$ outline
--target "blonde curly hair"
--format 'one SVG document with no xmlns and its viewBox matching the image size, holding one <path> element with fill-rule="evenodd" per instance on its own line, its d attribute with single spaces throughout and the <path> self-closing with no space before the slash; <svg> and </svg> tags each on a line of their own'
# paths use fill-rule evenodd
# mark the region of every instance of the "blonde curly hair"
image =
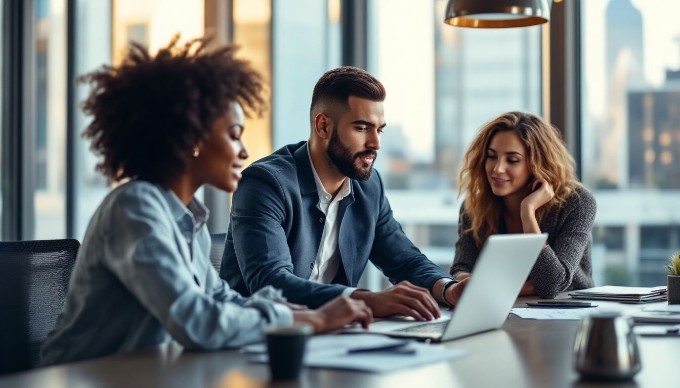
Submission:
<svg viewBox="0 0 680 388">
<path fill-rule="evenodd" d="M 555 195 L 547 204 L 539 208 L 536 212 L 537 221 L 540 223 L 543 217 L 550 208 L 561 205 L 580 183 L 576 177 L 574 169 L 575 162 L 566 147 L 559 131 L 545 119 L 529 113 L 521 112 L 509 112 L 503 114 L 484 125 L 474 139 L 464 157 L 463 165 L 459 177 L 459 195 L 465 192 L 464 213 L 471 220 L 470 227 L 463 233 L 471 233 L 476 244 L 480 247 L 489 235 L 498 233 L 499 222 L 503 208 L 503 200 L 493 194 L 486 174 L 485 165 L 489 144 L 496 133 L 504 131 L 513 131 L 518 135 L 527 151 L 527 161 L 533 176 L 539 179 L 544 179 L 552 185 Z"/>
</svg>

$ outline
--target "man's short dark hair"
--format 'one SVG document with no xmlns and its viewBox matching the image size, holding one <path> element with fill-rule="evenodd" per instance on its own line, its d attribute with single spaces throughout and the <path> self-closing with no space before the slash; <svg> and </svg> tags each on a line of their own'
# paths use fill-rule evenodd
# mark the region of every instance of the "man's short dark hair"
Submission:
<svg viewBox="0 0 680 388">
<path fill-rule="evenodd" d="M 235 58 L 236 46 L 229 45 L 208 49 L 210 39 L 200 38 L 179 46 L 178 36 L 152 56 L 145 47 L 134 43 L 120 65 L 106 66 L 80 77 L 79 82 L 90 83 L 93 89 L 82 105 L 84 112 L 94 117 L 82 136 L 92 141 L 91 150 L 104 158 L 96 168 L 112 181 L 128 178 L 139 178 L 158 183 L 164 183 L 186 170 L 193 149 L 199 140 L 207 138 L 213 121 L 225 114 L 230 102 L 239 102 L 249 116 L 253 113 L 261 115 L 266 105 L 261 95 L 264 87 L 261 76 L 246 61 Z"/>
<path fill-rule="evenodd" d="M 348 66 L 344 66 L 329 71 L 323 74 L 314 87 L 310 109 L 310 114 L 313 114 L 315 107 L 319 104 L 329 102 L 342 105 L 348 109 L 348 100 L 350 96 L 362 98 L 374 101 L 381 102 L 385 100 L 386 94 L 384 87 L 381 82 L 364 70 L 356 67 Z"/>
</svg>

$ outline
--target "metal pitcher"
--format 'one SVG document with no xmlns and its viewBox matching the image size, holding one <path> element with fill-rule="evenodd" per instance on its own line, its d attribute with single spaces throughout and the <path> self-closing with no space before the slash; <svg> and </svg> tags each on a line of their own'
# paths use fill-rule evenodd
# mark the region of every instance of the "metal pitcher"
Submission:
<svg viewBox="0 0 680 388">
<path fill-rule="evenodd" d="M 584 379 L 611 380 L 621 380 L 630 379 L 641 370 L 640 356 L 635 336 L 632 329 L 631 321 L 617 313 L 599 313 L 585 318 L 577 335 L 574 350 L 574 366 Z"/>
</svg>

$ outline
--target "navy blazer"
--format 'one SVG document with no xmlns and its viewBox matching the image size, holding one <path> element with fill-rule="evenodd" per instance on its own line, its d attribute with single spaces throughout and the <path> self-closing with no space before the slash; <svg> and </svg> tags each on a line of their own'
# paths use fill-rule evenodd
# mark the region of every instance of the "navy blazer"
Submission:
<svg viewBox="0 0 680 388">
<path fill-rule="evenodd" d="M 369 259 L 394 283 L 405 280 L 429 290 L 438 279 L 451 277 L 424 256 L 405 235 L 400 225 L 394 218 L 379 174 L 375 170 L 367 181 L 351 180 L 352 192 L 340 202 L 338 217 L 340 221 L 338 244 L 342 264 L 336 277 L 337 284 L 322 284 L 308 280 L 315 262 L 325 222 L 325 216 L 318 206 L 319 198 L 307 149 L 307 141 L 286 146 L 246 168 L 238 188 L 233 197 L 231 216 L 220 273 L 230 286 L 244 295 L 248 295 L 267 285 L 271 285 L 282 290 L 283 294 L 289 301 L 315 308 L 341 294 L 347 286 L 356 286 Z"/>
</svg>

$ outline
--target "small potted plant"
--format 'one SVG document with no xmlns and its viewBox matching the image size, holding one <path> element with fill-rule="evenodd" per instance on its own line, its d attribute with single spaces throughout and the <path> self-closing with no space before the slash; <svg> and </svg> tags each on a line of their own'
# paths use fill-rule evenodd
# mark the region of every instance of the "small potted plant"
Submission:
<svg viewBox="0 0 680 388">
<path fill-rule="evenodd" d="M 665 266 L 668 271 L 667 284 L 667 295 L 669 304 L 680 304 L 680 252 L 677 252 L 669 258 L 669 263 Z"/>
</svg>

